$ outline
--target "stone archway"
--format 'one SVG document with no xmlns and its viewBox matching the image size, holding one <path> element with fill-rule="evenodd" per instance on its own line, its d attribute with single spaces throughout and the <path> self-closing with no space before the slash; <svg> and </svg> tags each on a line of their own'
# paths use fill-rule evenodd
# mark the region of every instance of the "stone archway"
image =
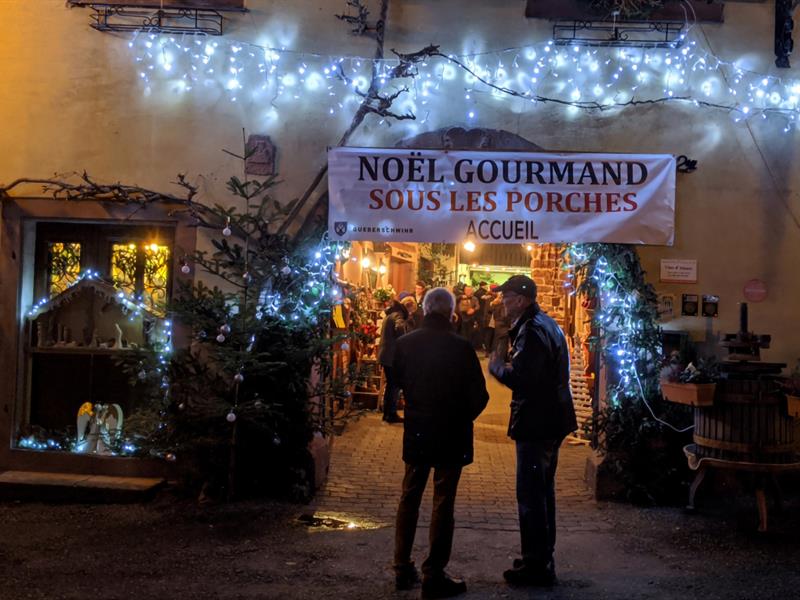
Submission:
<svg viewBox="0 0 800 600">
<path fill-rule="evenodd" d="M 533 244 L 530 250 L 530 276 L 536 282 L 538 290 L 538 301 L 543 310 L 556 320 L 571 342 L 573 366 L 571 380 L 579 422 L 579 435 L 586 431 L 593 421 L 594 365 L 590 363 L 585 341 L 589 334 L 585 329 L 585 318 L 575 296 L 571 296 L 565 289 L 565 273 L 561 251 L 562 246 L 557 243 Z M 544 148 L 514 133 L 504 130 L 482 128 L 466 129 L 454 125 L 400 140 L 394 147 L 410 149 L 478 150 L 545 152 Z"/>
</svg>

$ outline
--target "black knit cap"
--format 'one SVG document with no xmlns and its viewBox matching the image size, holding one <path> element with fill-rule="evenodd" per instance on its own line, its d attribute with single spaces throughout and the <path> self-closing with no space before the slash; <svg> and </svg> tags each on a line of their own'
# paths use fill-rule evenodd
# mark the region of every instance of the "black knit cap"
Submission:
<svg viewBox="0 0 800 600">
<path fill-rule="evenodd" d="M 515 293 L 529 298 L 535 300 L 537 296 L 537 290 L 536 283 L 530 278 L 524 275 L 514 275 L 496 289 L 502 293 L 509 292 Z"/>
</svg>

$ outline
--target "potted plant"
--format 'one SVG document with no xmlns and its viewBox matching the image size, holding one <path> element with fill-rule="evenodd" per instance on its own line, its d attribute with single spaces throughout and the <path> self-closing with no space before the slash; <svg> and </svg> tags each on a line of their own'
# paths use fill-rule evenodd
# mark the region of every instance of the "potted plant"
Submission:
<svg viewBox="0 0 800 600">
<path fill-rule="evenodd" d="M 790 375 L 782 381 L 782 387 L 787 399 L 787 412 L 790 417 L 800 418 L 800 359 L 798 363 Z"/>
<path fill-rule="evenodd" d="M 382 307 L 393 298 L 395 294 L 393 288 L 389 284 L 388 286 L 380 288 L 375 289 L 373 293 L 373 297 Z"/>
<path fill-rule="evenodd" d="M 713 405 L 716 386 L 716 382 L 719 377 L 719 371 L 715 359 L 699 359 L 696 367 L 692 362 L 684 369 L 676 374 L 670 376 L 661 382 L 662 393 L 665 399 L 672 402 L 692 406 L 709 406 Z"/>
</svg>

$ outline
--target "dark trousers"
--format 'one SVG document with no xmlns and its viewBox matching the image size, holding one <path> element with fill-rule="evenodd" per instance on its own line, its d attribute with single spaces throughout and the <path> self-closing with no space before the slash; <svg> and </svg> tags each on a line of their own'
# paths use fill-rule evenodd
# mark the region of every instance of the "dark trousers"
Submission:
<svg viewBox="0 0 800 600">
<path fill-rule="evenodd" d="M 493 351 L 494 347 L 494 340 L 495 328 L 486 326 L 484 330 L 483 341 L 483 346 L 486 352 L 489 353 Z"/>
<path fill-rule="evenodd" d="M 553 557 L 556 539 L 555 475 L 557 467 L 559 449 L 562 439 L 545 441 L 516 441 L 517 467 L 516 491 L 518 504 L 522 557 L 525 564 L 534 568 L 546 567 Z"/>
<path fill-rule="evenodd" d="M 392 366 L 383 365 L 384 373 L 386 381 L 383 398 L 383 418 L 396 416 L 397 414 L 400 389 L 396 380 L 396 375 Z"/>
<path fill-rule="evenodd" d="M 422 565 L 422 570 L 424 578 L 435 578 L 442 575 L 450 557 L 454 530 L 454 507 L 458 483 L 460 478 L 461 466 L 452 468 L 434 468 L 433 480 L 434 484 L 433 507 L 429 533 L 429 555 Z M 421 500 L 431 470 L 431 466 L 419 466 L 406 464 L 402 493 L 397 514 L 394 559 L 395 570 L 412 564 L 411 556 L 417 525 Z"/>
</svg>

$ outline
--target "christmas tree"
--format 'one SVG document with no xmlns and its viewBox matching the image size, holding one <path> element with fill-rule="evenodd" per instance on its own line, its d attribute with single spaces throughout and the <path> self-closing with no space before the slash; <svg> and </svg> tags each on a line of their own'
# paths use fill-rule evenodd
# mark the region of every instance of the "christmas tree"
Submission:
<svg viewBox="0 0 800 600">
<path fill-rule="evenodd" d="M 307 448 L 314 432 L 330 425 L 325 400 L 341 392 L 342 382 L 332 381 L 329 376 L 329 350 L 333 340 L 327 334 L 332 304 L 342 295 L 333 278 L 333 266 L 341 247 L 326 242 L 321 231 L 309 238 L 290 238 L 277 227 L 291 210 L 293 203 L 283 205 L 269 194 L 277 182 L 274 176 L 261 180 L 233 177 L 226 184 L 238 207 L 205 206 L 203 224 L 212 227 L 213 252 L 198 251 L 183 258 L 182 272 L 200 275 L 192 284 L 181 285 L 168 309 L 171 317 L 190 332 L 190 344 L 169 354 L 141 351 L 126 367 L 138 380 L 150 383 L 150 402 L 129 419 L 126 438 L 134 431 L 136 447 L 177 463 L 187 485 L 202 489 L 204 495 L 228 497 L 259 493 L 302 499 L 313 493 L 313 470 Z"/>
</svg>

